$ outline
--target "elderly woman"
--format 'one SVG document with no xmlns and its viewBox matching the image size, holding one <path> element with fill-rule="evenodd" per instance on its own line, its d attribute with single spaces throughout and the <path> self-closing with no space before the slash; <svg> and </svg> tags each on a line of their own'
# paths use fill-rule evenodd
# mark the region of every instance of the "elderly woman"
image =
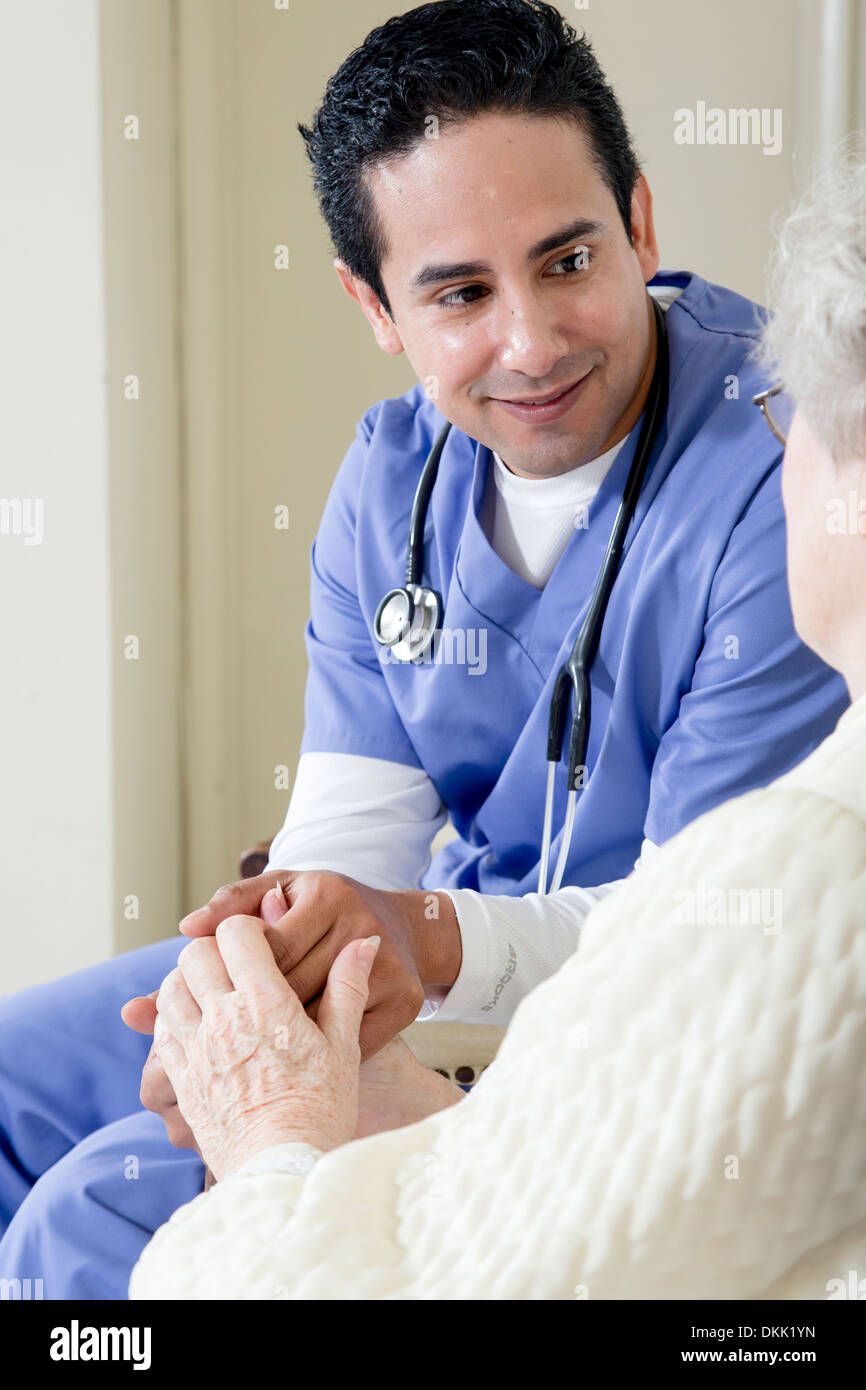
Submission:
<svg viewBox="0 0 866 1390">
<path fill-rule="evenodd" d="M 399 1038 L 359 1070 L 358 1034 L 377 938 L 349 945 L 335 961 L 314 1022 L 275 965 L 259 919 L 235 916 L 187 947 L 159 995 L 156 1041 L 182 1110 L 218 1183 L 174 1214 L 149 1243 L 131 1277 L 132 1298 L 700 1298 L 825 1298 L 849 1270 L 866 1268 L 866 599 L 866 168 L 849 161 L 816 184 L 787 220 L 776 259 L 773 300 L 780 307 L 760 344 L 763 361 L 779 367 L 786 386 L 757 399 L 771 429 L 787 441 L 783 475 L 791 598 L 798 632 L 846 678 L 853 702 L 830 737 L 794 771 L 705 815 L 678 834 L 589 915 L 575 956 L 521 1003 L 496 1060 L 469 1097 L 417 1062 Z M 270 898 L 262 914 L 273 922 L 285 909 Z"/>
</svg>

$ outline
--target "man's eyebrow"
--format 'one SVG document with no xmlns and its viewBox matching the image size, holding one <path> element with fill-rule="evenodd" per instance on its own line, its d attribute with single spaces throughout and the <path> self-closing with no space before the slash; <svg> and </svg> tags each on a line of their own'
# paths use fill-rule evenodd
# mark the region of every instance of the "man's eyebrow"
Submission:
<svg viewBox="0 0 866 1390">
<path fill-rule="evenodd" d="M 531 261 L 539 258 L 566 243 L 577 242 L 600 235 L 607 231 L 606 223 L 582 218 L 574 221 L 533 245 L 527 253 L 527 260 Z"/>
<path fill-rule="evenodd" d="M 596 220 L 579 218 L 532 245 L 527 252 L 527 261 L 533 261 L 569 242 L 577 242 L 602 235 L 607 229 L 606 224 Z M 425 265 L 411 280 L 409 286 L 410 291 L 417 291 L 431 285 L 493 273 L 490 265 L 483 261 Z"/>
</svg>

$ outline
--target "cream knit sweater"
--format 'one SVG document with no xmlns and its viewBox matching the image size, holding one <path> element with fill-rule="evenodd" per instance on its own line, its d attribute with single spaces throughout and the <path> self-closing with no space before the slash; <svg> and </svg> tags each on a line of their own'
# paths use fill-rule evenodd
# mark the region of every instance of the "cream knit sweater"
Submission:
<svg viewBox="0 0 866 1390">
<path fill-rule="evenodd" d="M 131 1298 L 270 1299 L 676 1299 L 827 1298 L 827 1281 L 866 1271 L 866 696 L 846 711 L 833 734 L 801 765 L 768 787 L 734 799 L 688 826 L 589 914 L 575 955 L 520 1004 L 496 1060 L 464 1102 L 408 1128 L 354 1142 L 321 1157 L 308 1176 L 235 1174 L 177 1211 L 148 1244 L 131 1276 Z"/>
</svg>

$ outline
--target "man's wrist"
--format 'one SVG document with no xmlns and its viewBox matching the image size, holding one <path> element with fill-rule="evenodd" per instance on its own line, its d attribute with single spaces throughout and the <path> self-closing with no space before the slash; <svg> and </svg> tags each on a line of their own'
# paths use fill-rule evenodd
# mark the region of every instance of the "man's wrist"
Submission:
<svg viewBox="0 0 866 1390">
<path fill-rule="evenodd" d="M 450 988 L 456 980 L 462 963 L 462 945 L 459 924 L 454 904 L 448 894 L 443 891 L 403 890 L 400 894 L 404 901 L 409 927 L 410 945 L 421 982 L 425 985 L 438 985 Z"/>
</svg>

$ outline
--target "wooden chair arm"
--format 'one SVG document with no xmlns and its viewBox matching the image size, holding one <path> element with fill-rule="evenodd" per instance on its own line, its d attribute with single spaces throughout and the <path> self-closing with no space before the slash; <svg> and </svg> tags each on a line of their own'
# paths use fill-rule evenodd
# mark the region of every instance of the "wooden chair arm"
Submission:
<svg viewBox="0 0 866 1390">
<path fill-rule="evenodd" d="M 271 839 L 258 842 L 243 852 L 240 857 L 239 862 L 240 878 L 246 878 L 256 877 L 264 871 L 268 862 Z"/>
</svg>

